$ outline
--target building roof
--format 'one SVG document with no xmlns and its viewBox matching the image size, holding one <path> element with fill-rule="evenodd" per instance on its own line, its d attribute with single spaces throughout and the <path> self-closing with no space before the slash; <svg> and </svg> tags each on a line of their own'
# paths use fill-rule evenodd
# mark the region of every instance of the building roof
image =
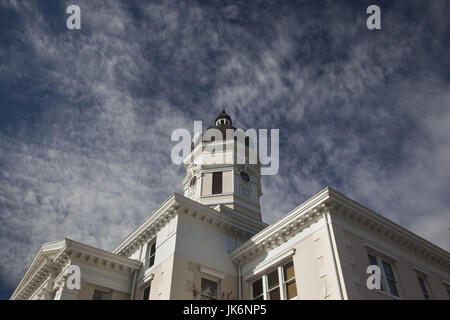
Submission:
<svg viewBox="0 0 450 320">
<path fill-rule="evenodd" d="M 233 134 L 236 129 L 232 125 L 232 120 L 230 116 L 226 113 L 224 109 L 218 115 L 215 120 L 214 125 L 208 127 L 204 132 L 202 141 L 205 142 L 210 142 L 216 140 L 217 140 L 217 132 L 212 131 L 214 130 L 214 129 L 219 131 L 221 134 L 221 140 L 226 140 L 227 136 L 226 137 L 227 131 L 228 130 L 232 130 Z M 225 119 L 229 121 L 223 124 L 217 124 L 217 121 L 221 119 Z"/>
<path fill-rule="evenodd" d="M 277 221 L 258 233 L 232 252 L 230 254 L 233 260 L 237 263 L 241 263 L 264 252 L 267 248 L 280 245 L 315 222 L 326 213 L 331 214 L 331 220 L 335 217 L 346 219 L 358 224 L 362 228 L 376 233 L 381 237 L 397 243 L 401 246 L 403 250 L 408 251 L 423 258 L 428 261 L 445 269 L 450 270 L 450 253 L 386 218 L 365 207 L 335 190 L 331 188 L 327 187 L 285 215 Z"/>
<path fill-rule="evenodd" d="M 244 235 L 248 238 L 261 230 L 267 226 L 267 224 L 238 213 L 229 209 L 224 208 L 220 211 L 215 210 L 207 206 L 176 193 L 174 193 L 167 199 L 139 226 L 123 241 L 113 250 L 113 254 L 124 255 L 128 255 L 138 249 L 140 245 L 154 237 L 158 231 L 162 228 L 177 214 L 186 214 L 202 221 L 217 225 L 224 229 L 231 230 Z"/>
<path fill-rule="evenodd" d="M 28 299 L 34 292 L 45 280 L 51 273 L 56 273 L 61 272 L 64 267 L 73 255 L 83 255 L 86 259 L 92 257 L 97 263 L 101 267 L 108 263 L 122 272 L 129 272 L 140 269 L 141 262 L 134 260 L 97 248 L 75 241 L 66 238 L 62 240 L 43 244 L 39 250 L 13 294 L 10 298 L 16 300 Z"/>
<path fill-rule="evenodd" d="M 228 115 L 224 109 L 223 108 L 220 114 L 216 117 L 215 121 L 219 120 L 220 119 L 226 119 L 230 121 L 230 124 L 232 124 L 232 120 L 230 116 Z"/>
</svg>

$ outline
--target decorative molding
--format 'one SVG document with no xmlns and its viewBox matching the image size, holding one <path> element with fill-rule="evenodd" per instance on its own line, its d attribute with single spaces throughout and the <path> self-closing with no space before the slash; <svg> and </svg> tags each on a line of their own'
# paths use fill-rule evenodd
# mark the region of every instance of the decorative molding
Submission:
<svg viewBox="0 0 450 320">
<path fill-rule="evenodd" d="M 329 212 L 332 220 L 334 216 L 343 217 L 355 224 L 357 224 L 363 229 L 376 233 L 378 237 L 397 243 L 414 254 L 422 257 L 447 270 L 450 270 L 450 254 L 444 250 L 393 222 L 376 213 L 334 190 L 330 188 L 326 188 L 315 195 L 271 225 L 255 235 L 246 242 L 229 254 L 237 265 L 253 258 L 259 253 L 267 250 L 284 242 L 316 221 L 316 220 L 323 212 Z M 389 254 L 391 258 L 396 258 Z"/>
<path fill-rule="evenodd" d="M 392 255 L 384 250 L 370 244 L 364 241 L 363 246 L 371 249 L 377 252 L 378 253 L 388 257 L 395 261 L 397 261 L 400 259 L 397 257 Z"/>
<path fill-rule="evenodd" d="M 220 212 L 198 202 L 175 193 L 170 197 L 140 226 L 117 247 L 112 252 L 122 256 L 129 256 L 135 252 L 141 244 L 145 243 L 149 239 L 155 236 L 157 232 L 163 228 L 175 215 L 182 214 L 188 215 L 205 223 L 217 225 L 223 229 L 238 234 L 246 234 L 248 238 L 258 232 L 266 226 L 266 224 L 247 217 L 243 215 L 236 215 L 234 211 L 225 212 L 224 207 L 220 207 Z"/>
<path fill-rule="evenodd" d="M 145 272 L 144 277 L 139 283 L 137 286 L 138 288 L 142 288 L 144 286 L 148 285 L 154 278 L 155 274 L 152 272 Z M 145 270 L 147 271 L 151 270 L 149 269 Z"/>
<path fill-rule="evenodd" d="M 412 268 L 412 269 L 419 273 L 423 274 L 427 276 L 431 276 L 430 274 L 421 268 L 417 266 L 414 265 L 410 267 Z"/>
<path fill-rule="evenodd" d="M 218 278 L 222 280 L 225 279 L 226 274 L 222 272 L 215 270 L 212 269 L 204 266 L 200 266 L 199 271 L 205 274 L 212 276 L 216 278 Z"/>
<path fill-rule="evenodd" d="M 395 242 L 415 255 L 420 256 L 433 263 L 450 271 L 450 255 L 447 251 L 420 237 L 408 230 L 367 208 L 361 205 L 349 198 L 330 188 L 327 188 L 329 195 L 329 200 L 326 201 L 331 211 L 332 216 L 335 215 L 342 217 L 354 224 L 358 224 L 363 229 L 376 233 L 378 237 L 385 239 L 391 242 Z"/>
<path fill-rule="evenodd" d="M 252 258 L 261 252 L 265 252 L 286 242 L 300 232 L 319 220 L 323 212 L 328 212 L 328 207 L 323 203 L 327 198 L 327 192 L 323 191 L 287 214 L 282 218 L 273 224 L 269 226 L 251 238 L 232 252 L 230 254 L 234 262 L 238 264 L 242 263 Z"/>
<path fill-rule="evenodd" d="M 68 239 L 48 244 L 42 245 L 36 257 L 11 298 L 13 300 L 21 300 L 28 299 L 43 283 L 50 276 L 57 278 L 57 275 L 63 271 L 68 262 L 72 259 L 80 259 L 90 264 L 94 264 L 98 267 L 110 270 L 119 270 L 120 272 L 129 273 L 133 270 L 138 270 L 141 266 L 141 262 L 133 260 L 96 248 Z M 49 250 L 56 253 L 51 256 L 47 254 Z M 65 281 L 63 276 L 60 285 Z"/>
<path fill-rule="evenodd" d="M 260 264 L 256 266 L 251 270 L 249 271 L 243 276 L 244 280 L 247 280 L 262 273 L 266 270 L 274 266 L 291 257 L 295 254 L 296 250 L 295 248 L 290 248 L 292 249 L 285 250 L 284 252 L 277 255 L 268 260 L 263 262 Z"/>
</svg>

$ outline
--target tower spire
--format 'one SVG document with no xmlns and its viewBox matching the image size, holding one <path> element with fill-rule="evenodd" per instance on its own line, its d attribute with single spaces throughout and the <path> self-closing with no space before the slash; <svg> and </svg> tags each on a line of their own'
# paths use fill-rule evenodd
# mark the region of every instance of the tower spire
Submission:
<svg viewBox="0 0 450 320">
<path fill-rule="evenodd" d="M 221 125 L 232 125 L 232 121 L 231 117 L 227 114 L 224 108 L 222 108 L 222 110 L 216 118 L 215 120 L 215 124 L 216 126 Z"/>
</svg>

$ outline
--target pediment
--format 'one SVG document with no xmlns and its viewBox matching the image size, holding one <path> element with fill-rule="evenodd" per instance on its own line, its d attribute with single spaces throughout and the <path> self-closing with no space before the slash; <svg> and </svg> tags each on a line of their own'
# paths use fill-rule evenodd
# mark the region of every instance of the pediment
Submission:
<svg viewBox="0 0 450 320">
<path fill-rule="evenodd" d="M 43 244 L 32 261 L 30 265 L 13 295 L 21 289 L 35 273 L 35 272 L 39 270 L 44 263 L 45 265 L 45 261 L 52 260 L 63 250 L 66 248 L 66 238 L 64 240 L 53 242 Z"/>
</svg>

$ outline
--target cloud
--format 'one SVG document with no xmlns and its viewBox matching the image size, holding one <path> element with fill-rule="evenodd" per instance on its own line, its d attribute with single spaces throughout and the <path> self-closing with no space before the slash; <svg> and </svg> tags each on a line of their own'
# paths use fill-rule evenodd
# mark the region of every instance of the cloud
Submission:
<svg viewBox="0 0 450 320">
<path fill-rule="evenodd" d="M 173 165 L 170 160 L 172 130 L 181 127 L 192 129 L 194 120 L 212 121 L 223 106 L 233 117 L 234 125 L 246 128 L 280 128 L 280 171 L 278 175 L 263 177 L 262 205 L 264 221 L 272 222 L 329 184 L 338 190 L 448 250 L 450 242 L 448 206 L 450 138 L 447 128 L 450 119 L 449 78 L 445 71 L 448 43 L 441 41 L 448 33 L 445 3 L 437 1 L 428 6 L 413 2 L 409 10 L 399 3 L 387 3 L 383 15 L 383 31 L 376 33 L 365 30 L 365 11 L 357 5 L 338 5 L 329 1 L 293 4 L 266 3 L 209 4 L 174 1 L 165 2 L 81 1 L 82 30 L 74 33 L 65 29 L 65 3 L 49 7 L 35 3 L 2 0 L 0 8 L 14 12 L 14 30 L 2 39 L 0 78 L 0 181 L 0 237 L 2 244 L 0 274 L 6 286 L 14 286 L 42 243 L 68 237 L 110 250 L 141 222 L 172 192 L 180 192 L 184 169 Z"/>
</svg>

